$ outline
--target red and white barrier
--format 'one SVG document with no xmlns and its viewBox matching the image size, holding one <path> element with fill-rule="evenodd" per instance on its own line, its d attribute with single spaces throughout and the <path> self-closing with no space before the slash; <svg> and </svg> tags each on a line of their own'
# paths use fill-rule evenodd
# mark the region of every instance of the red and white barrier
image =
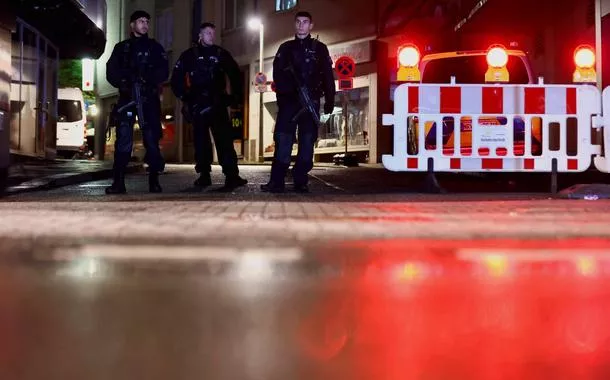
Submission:
<svg viewBox="0 0 610 380">
<path fill-rule="evenodd" d="M 394 125 L 393 155 L 383 155 L 384 167 L 393 171 L 427 171 L 429 158 L 434 161 L 434 171 L 463 171 L 548 172 L 552 170 L 552 163 L 556 160 L 558 172 L 577 172 L 586 170 L 590 166 L 592 155 L 600 154 L 599 147 L 591 143 L 591 120 L 593 115 L 601 114 L 600 92 L 595 87 L 587 85 L 472 85 L 404 84 L 396 88 L 394 95 L 394 114 L 383 114 L 383 125 Z M 417 117 L 418 153 L 408 155 L 408 119 Z M 443 129 L 443 118 L 453 118 L 453 149 L 443 149 Z M 542 134 L 540 151 L 532 155 L 532 122 L 535 118 Z M 426 123 L 436 123 L 436 146 L 426 146 Z M 463 119 L 470 118 L 472 126 L 471 143 L 461 143 Z M 514 142 L 516 117 L 523 127 L 523 141 Z M 558 144 L 549 145 L 552 125 L 558 132 Z M 568 135 L 568 125 L 576 130 L 577 138 Z M 507 123 L 488 123 L 489 120 L 503 120 Z"/>
<path fill-rule="evenodd" d="M 605 173 L 610 173 L 610 133 L 605 129 L 610 127 L 610 87 L 609 87 L 604 90 L 602 96 L 602 108 L 605 114 L 599 117 L 593 118 L 593 126 L 595 129 L 599 129 L 603 128 L 603 143 L 602 147 L 604 150 L 603 155 L 601 154 L 594 158 L 594 164 L 597 169 L 598 170 Z"/>
</svg>

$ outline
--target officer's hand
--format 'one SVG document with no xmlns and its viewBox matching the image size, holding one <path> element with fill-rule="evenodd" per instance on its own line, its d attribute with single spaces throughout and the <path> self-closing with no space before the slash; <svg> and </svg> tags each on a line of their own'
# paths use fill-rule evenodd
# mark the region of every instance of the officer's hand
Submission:
<svg viewBox="0 0 610 380">
<path fill-rule="evenodd" d="M 324 113 L 327 114 L 331 114 L 333 112 L 334 108 L 334 103 L 332 102 L 326 102 L 324 105 Z"/>
</svg>

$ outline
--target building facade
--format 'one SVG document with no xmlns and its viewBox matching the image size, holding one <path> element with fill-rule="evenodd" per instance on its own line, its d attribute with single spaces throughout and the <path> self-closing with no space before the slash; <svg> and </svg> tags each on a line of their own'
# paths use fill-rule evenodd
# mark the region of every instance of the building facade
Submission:
<svg viewBox="0 0 610 380">
<path fill-rule="evenodd" d="M 9 164 L 9 153 L 46 158 L 54 158 L 56 154 L 57 98 L 58 88 L 58 63 L 61 58 L 73 59 L 78 58 L 98 58 L 103 51 L 105 42 L 104 30 L 105 0 L 59 0 L 52 3 L 45 1 L 24 1 L 10 0 L 0 3 L 0 89 L 0 176 L 4 177 L 5 169 Z"/>
<path fill-rule="evenodd" d="M 118 91 L 106 81 L 106 65 L 115 44 L 129 37 L 130 33 L 129 18 L 132 12 L 139 9 L 147 11 L 152 17 L 149 32 L 149 36 L 159 41 L 166 51 L 172 68 L 182 51 L 191 46 L 193 30 L 191 25 L 199 25 L 202 13 L 202 0 L 189 1 L 143 0 L 128 1 L 124 0 L 108 0 L 107 7 L 108 31 L 105 52 L 96 62 L 96 91 L 99 102 L 98 108 L 100 112 L 96 124 L 96 150 L 100 159 L 112 159 L 114 137 L 113 133 L 106 139 L 106 128 L 110 111 L 118 99 Z M 166 159 L 171 162 L 182 162 L 190 159 L 189 151 L 192 151 L 192 134 L 187 126 L 183 125 L 180 115 L 180 106 L 173 95 L 168 83 L 165 83 L 161 94 L 162 108 L 162 122 L 164 133 L 161 143 L 163 153 Z M 138 137 L 139 131 L 136 125 L 136 141 L 134 154 L 141 158 L 145 154 L 141 141 Z"/>
<path fill-rule="evenodd" d="M 272 159 L 274 150 L 272 135 L 277 111 L 275 93 L 269 89 L 261 94 L 255 90 L 254 79 L 259 70 L 260 41 L 259 32 L 248 28 L 248 19 L 259 17 L 263 25 L 263 71 L 269 81 L 273 78 L 272 61 L 279 44 L 294 37 L 294 15 L 301 10 L 309 11 L 314 17 L 313 35 L 329 46 L 333 60 L 342 55 L 350 55 L 357 63 L 353 91 L 338 91 L 333 114 L 324 117 L 315 149 L 317 161 L 330 161 L 335 154 L 345 152 L 345 140 L 349 151 L 358 154 L 362 162 L 379 163 L 382 155 L 392 151 L 392 130 L 381 126 L 381 114 L 392 112 L 391 83 L 395 75 L 398 47 L 405 42 L 417 43 L 423 53 L 467 49 L 485 49 L 492 43 L 501 43 L 524 50 L 529 54 L 536 76 L 544 76 L 547 83 L 570 83 L 573 68 L 572 51 L 579 43 L 595 44 L 595 12 L 591 15 L 591 6 L 602 5 L 604 15 L 610 11 L 610 0 L 588 0 L 581 2 L 566 0 L 532 2 L 525 0 L 374 0 L 327 1 L 323 0 L 196 0 L 182 1 L 164 0 L 144 1 L 108 0 L 108 42 L 105 53 L 98 65 L 98 90 L 106 110 L 116 98 L 116 91 L 105 82 L 105 63 L 114 43 L 128 36 L 126 18 L 134 9 L 144 9 L 154 16 L 150 33 L 167 49 L 172 65 L 183 50 L 187 49 L 194 40 L 201 21 L 211 21 L 217 25 L 217 42 L 232 53 L 241 67 L 246 92 L 242 107 L 230 110 L 236 139 L 235 147 L 242 159 L 249 162 Z M 162 97 L 164 132 L 162 147 L 168 161 L 191 162 L 193 158 L 192 128 L 183 122 L 180 112 L 181 107 L 166 84 Z"/>
<path fill-rule="evenodd" d="M 346 133 L 349 152 L 356 152 L 366 161 L 375 161 L 377 144 L 376 139 L 377 110 L 379 57 L 384 55 L 383 48 L 377 42 L 375 2 L 364 0 L 330 2 L 317 0 L 284 0 L 266 1 L 229 0 L 215 2 L 222 11 L 222 35 L 224 46 L 234 54 L 246 73 L 246 84 L 249 89 L 244 109 L 244 141 L 242 152 L 245 160 L 257 162 L 262 157 L 267 160 L 273 159 L 273 131 L 277 109 L 275 93 L 270 89 L 262 94 L 263 104 L 261 117 L 260 95 L 252 84 L 256 73 L 260 71 L 259 56 L 259 32 L 249 29 L 247 25 L 250 18 L 260 17 L 264 28 L 263 55 L 263 71 L 270 82 L 273 77 L 272 66 L 273 58 L 280 44 L 294 37 L 294 16 L 300 10 L 312 13 L 314 26 L 311 35 L 328 45 L 333 61 L 343 55 L 351 55 L 357 64 L 354 89 L 346 93 L 338 91 L 335 100 L 335 111 L 332 115 L 325 117 L 319 131 L 319 139 L 315 148 L 316 160 L 331 160 L 333 155 L 345 151 Z M 343 111 L 344 106 L 347 110 L 347 117 Z"/>
</svg>

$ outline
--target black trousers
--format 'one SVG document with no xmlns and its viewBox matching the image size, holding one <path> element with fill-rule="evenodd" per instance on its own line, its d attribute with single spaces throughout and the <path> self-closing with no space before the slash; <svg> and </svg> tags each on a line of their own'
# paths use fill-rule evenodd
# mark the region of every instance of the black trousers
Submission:
<svg viewBox="0 0 610 380">
<path fill-rule="evenodd" d="M 213 160 L 212 141 L 210 135 L 210 131 L 213 136 L 220 165 L 226 177 L 235 177 L 239 175 L 237 155 L 233 145 L 233 132 L 227 108 L 223 106 L 214 106 L 202 115 L 193 115 L 195 159 L 196 164 L 195 169 L 197 173 L 210 173 Z"/>
<path fill-rule="evenodd" d="M 275 153 L 272 166 L 270 182 L 275 185 L 281 186 L 284 185 L 284 179 L 291 162 L 292 148 L 296 134 L 298 145 L 298 150 L 295 164 L 293 168 L 293 176 L 295 185 L 306 185 L 308 182 L 308 174 L 313 167 L 314 149 L 316 141 L 318 137 L 318 127 L 316 123 L 308 112 L 303 112 L 293 123 L 292 119 L 301 111 L 302 107 L 298 99 L 278 97 L 278 111 L 276 124 L 274 132 Z M 319 101 L 315 105 L 319 110 Z"/>
<path fill-rule="evenodd" d="M 162 156 L 159 144 L 162 137 L 162 130 L 160 118 L 160 101 L 155 98 L 143 103 L 144 124 L 140 121 L 138 122 L 142 132 L 143 142 L 146 152 L 145 157 L 145 161 L 148 165 L 151 172 L 162 172 L 165 167 L 165 162 Z M 114 158 L 114 168 L 115 172 L 125 171 L 131 157 L 133 146 L 133 133 L 134 125 L 137 113 L 135 105 L 125 110 L 117 116 L 118 120 L 118 124 L 116 128 L 116 136 Z M 119 108 L 128 101 L 119 101 L 117 108 Z"/>
</svg>

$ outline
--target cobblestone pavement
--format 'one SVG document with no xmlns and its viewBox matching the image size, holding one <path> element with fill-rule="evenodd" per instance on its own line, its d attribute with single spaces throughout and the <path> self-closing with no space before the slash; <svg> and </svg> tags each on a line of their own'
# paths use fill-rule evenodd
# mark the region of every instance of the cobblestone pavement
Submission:
<svg viewBox="0 0 610 380">
<path fill-rule="evenodd" d="M 30 237 L 60 239 L 85 239 L 144 240 L 159 242 L 202 241 L 236 245 L 290 243 L 300 243 L 329 240 L 393 238 L 475 239 L 508 237 L 522 239 L 580 237 L 610 237 L 610 202 L 604 200 L 592 201 L 551 199 L 547 194 L 471 193 L 431 195 L 403 192 L 375 194 L 354 194 L 344 183 L 339 186 L 326 180 L 337 175 L 336 169 L 321 168 L 313 172 L 312 194 L 265 194 L 258 191 L 259 184 L 266 182 L 268 167 L 245 167 L 241 173 L 251 181 L 246 187 L 227 194 L 215 191 L 222 183 L 223 177 L 216 172 L 212 189 L 201 192 L 190 187 L 194 177 L 191 166 L 172 166 L 162 178 L 165 190 L 164 194 L 156 195 L 146 193 L 146 178 L 143 173 L 128 177 L 128 196 L 105 196 L 102 190 L 110 181 L 91 182 L 42 193 L 33 193 L 10 197 L 0 204 L 0 235 L 6 237 Z"/>
</svg>

